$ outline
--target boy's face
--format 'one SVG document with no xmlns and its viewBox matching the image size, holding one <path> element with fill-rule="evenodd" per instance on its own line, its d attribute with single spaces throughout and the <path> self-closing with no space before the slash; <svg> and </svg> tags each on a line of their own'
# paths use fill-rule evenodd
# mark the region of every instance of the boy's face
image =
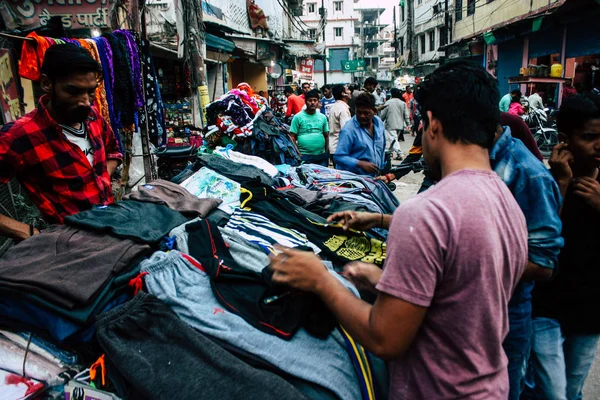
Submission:
<svg viewBox="0 0 600 400">
<path fill-rule="evenodd" d="M 600 118 L 598 119 L 591 119 L 586 122 L 582 129 L 574 131 L 567 139 L 568 147 L 574 158 L 575 163 L 587 169 L 600 168 Z"/>
</svg>

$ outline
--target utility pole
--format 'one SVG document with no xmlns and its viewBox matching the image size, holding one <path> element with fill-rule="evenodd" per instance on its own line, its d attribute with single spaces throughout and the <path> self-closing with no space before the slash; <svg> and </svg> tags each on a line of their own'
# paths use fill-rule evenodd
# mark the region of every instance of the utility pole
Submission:
<svg viewBox="0 0 600 400">
<path fill-rule="evenodd" d="M 326 37 L 327 13 L 327 12 L 324 6 L 324 0 L 322 0 L 322 6 L 320 12 L 322 18 L 323 24 L 323 34 L 324 54 L 324 58 L 323 62 L 324 70 L 323 68 L 324 85 L 328 84 L 327 83 L 327 58 Z"/>
<path fill-rule="evenodd" d="M 449 4 L 448 6 L 449 1 L 445 0 L 445 4 L 446 24 L 446 29 L 447 37 L 446 44 L 449 45 L 452 41 L 452 25 L 453 17 L 449 12 Z"/>
<path fill-rule="evenodd" d="M 398 45 L 397 30 L 396 11 L 396 7 L 395 5 L 393 9 L 394 15 L 393 14 L 394 33 L 394 37 L 393 41 L 395 58 L 395 64 L 397 64 L 398 60 Z"/>
<path fill-rule="evenodd" d="M 414 66 L 415 57 L 414 44 L 415 46 L 414 35 L 414 0 L 407 0 L 408 7 L 407 18 L 407 43 L 409 51 L 408 64 Z"/>
</svg>

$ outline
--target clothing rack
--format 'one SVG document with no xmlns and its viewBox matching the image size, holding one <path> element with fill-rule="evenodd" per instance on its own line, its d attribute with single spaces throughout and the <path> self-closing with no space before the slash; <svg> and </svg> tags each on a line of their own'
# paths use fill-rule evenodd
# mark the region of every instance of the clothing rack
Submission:
<svg viewBox="0 0 600 400">
<path fill-rule="evenodd" d="M 9 39 L 22 40 L 32 42 L 36 43 L 35 42 L 35 40 L 33 39 L 15 35 L 4 33 L 0 32 L 0 37 L 4 37 Z"/>
</svg>

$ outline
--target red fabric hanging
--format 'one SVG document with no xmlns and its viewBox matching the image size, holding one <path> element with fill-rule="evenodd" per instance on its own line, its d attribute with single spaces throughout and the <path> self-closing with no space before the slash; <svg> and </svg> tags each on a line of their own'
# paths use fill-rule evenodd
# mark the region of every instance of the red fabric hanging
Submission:
<svg viewBox="0 0 600 400">
<path fill-rule="evenodd" d="M 26 37 L 35 40 L 34 44 L 31 40 L 25 40 L 23 41 L 21 58 L 19 64 L 19 74 L 21 77 L 35 81 L 39 80 L 41 73 L 41 66 L 43 62 L 46 50 L 52 45 L 44 37 L 38 36 L 34 31 Z"/>
<path fill-rule="evenodd" d="M 253 29 L 261 28 L 267 30 L 268 30 L 268 26 L 266 17 L 263 10 L 259 6 L 255 4 L 254 0 L 247 0 L 247 5 L 248 13 L 250 20 L 250 24 Z"/>
</svg>

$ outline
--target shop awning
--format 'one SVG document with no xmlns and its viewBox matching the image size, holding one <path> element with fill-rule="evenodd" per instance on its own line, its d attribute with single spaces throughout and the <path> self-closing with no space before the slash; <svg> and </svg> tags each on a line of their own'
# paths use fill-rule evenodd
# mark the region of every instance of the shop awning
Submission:
<svg viewBox="0 0 600 400">
<path fill-rule="evenodd" d="M 176 45 L 161 43 L 160 44 L 152 41 L 150 41 L 150 51 L 153 56 L 162 58 L 171 59 L 178 59 L 178 54 L 176 50 Z"/>
<path fill-rule="evenodd" d="M 222 52 L 231 53 L 235 48 L 235 44 L 231 41 L 225 39 L 211 34 L 206 32 L 205 36 L 206 44 L 207 48 L 213 50 Z"/>
<path fill-rule="evenodd" d="M 404 59 L 402 57 L 398 57 L 401 59 L 398 62 L 391 67 L 390 66 L 389 71 L 394 71 L 398 70 L 403 66 L 406 64 Z"/>
<path fill-rule="evenodd" d="M 217 29 L 224 32 L 231 33 L 241 33 L 243 34 L 248 33 L 236 29 L 231 27 L 227 23 L 220 19 L 214 16 L 205 13 L 203 16 L 203 22 L 208 25 L 212 26 Z"/>
</svg>

